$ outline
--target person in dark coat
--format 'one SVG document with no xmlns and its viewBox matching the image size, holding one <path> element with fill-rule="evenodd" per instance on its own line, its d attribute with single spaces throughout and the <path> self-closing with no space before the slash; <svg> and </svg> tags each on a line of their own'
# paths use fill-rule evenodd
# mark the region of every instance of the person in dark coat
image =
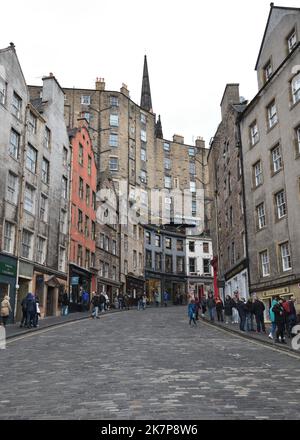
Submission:
<svg viewBox="0 0 300 440">
<path fill-rule="evenodd" d="M 89 299 L 89 293 L 86 291 L 84 291 L 82 295 L 82 301 L 83 311 L 88 311 Z"/>
<path fill-rule="evenodd" d="M 254 298 L 250 297 L 247 302 L 246 305 L 246 323 L 247 331 L 255 331 L 254 329 L 254 325 L 253 321 L 254 321 L 253 303 L 253 299 Z"/>
<path fill-rule="evenodd" d="M 201 315 L 203 319 L 205 316 L 205 315 L 207 308 L 207 301 L 204 295 L 201 299 L 201 306 L 202 313 Z"/>
<path fill-rule="evenodd" d="M 246 316 L 247 310 L 244 297 L 238 300 L 236 304 L 236 307 L 238 311 L 240 320 L 240 329 L 241 331 L 245 331 Z"/>
<path fill-rule="evenodd" d="M 285 312 L 283 306 L 282 307 L 283 300 L 282 298 L 278 298 L 278 302 L 272 308 L 273 311 L 275 316 L 275 321 L 277 329 L 276 332 L 276 337 L 275 341 L 276 343 L 280 342 L 279 337 L 281 338 L 281 342 L 285 344 L 286 344 L 286 342 L 284 336 L 285 315 Z"/>
<path fill-rule="evenodd" d="M 102 293 L 101 291 L 100 296 L 98 296 L 98 303 L 99 301 L 98 307 L 100 307 L 100 312 L 104 311 L 105 309 L 106 302 L 106 298 L 103 292 Z"/>
<path fill-rule="evenodd" d="M 201 305 L 200 306 L 200 301 L 197 295 L 195 298 L 196 314 L 196 320 L 199 320 L 199 312 Z"/>
<path fill-rule="evenodd" d="M 211 292 L 208 294 L 207 305 L 209 312 L 210 320 L 213 321 L 214 321 L 216 309 L 216 303 L 212 292 Z"/>
<path fill-rule="evenodd" d="M 67 292 L 65 291 L 62 297 L 61 304 L 61 315 L 63 316 L 67 316 L 68 314 L 69 300 Z"/>
<path fill-rule="evenodd" d="M 196 305 L 194 300 L 192 300 L 188 306 L 188 311 L 189 323 L 190 327 L 192 322 L 193 322 L 194 326 L 197 326 L 196 319 Z"/>
<path fill-rule="evenodd" d="M 219 297 L 214 301 L 216 302 L 216 306 L 217 316 L 218 322 L 224 322 L 223 314 L 224 306 L 222 299 Z"/>
<path fill-rule="evenodd" d="M 20 325 L 20 328 L 28 326 L 27 325 L 27 316 L 26 301 L 26 297 L 24 297 L 21 302 L 22 313 L 22 317 Z"/>
<path fill-rule="evenodd" d="M 31 328 L 33 326 L 33 322 L 36 312 L 36 304 L 34 296 L 33 297 L 32 293 L 28 293 L 26 297 L 26 326 L 27 328 Z"/>
<path fill-rule="evenodd" d="M 292 297 L 287 301 L 289 305 L 289 313 L 287 319 L 287 333 L 289 338 L 293 337 L 292 336 L 292 331 L 293 327 L 297 324 L 297 314 L 295 306 L 296 299 L 293 297 Z"/>
<path fill-rule="evenodd" d="M 224 310 L 225 308 L 225 321 L 227 325 L 230 322 L 228 321 L 232 322 L 232 315 L 233 301 L 232 299 L 228 294 L 225 299 Z"/>
<path fill-rule="evenodd" d="M 95 319 L 95 318 L 98 319 L 100 318 L 98 314 L 99 310 L 100 300 L 99 294 L 97 293 L 93 295 L 92 299 L 93 309 L 91 317 Z"/>
<path fill-rule="evenodd" d="M 262 330 L 265 334 L 266 330 L 264 320 L 264 316 L 265 306 L 263 302 L 258 298 L 256 298 L 253 304 L 253 310 L 256 321 L 257 331 L 259 334 Z"/>
</svg>

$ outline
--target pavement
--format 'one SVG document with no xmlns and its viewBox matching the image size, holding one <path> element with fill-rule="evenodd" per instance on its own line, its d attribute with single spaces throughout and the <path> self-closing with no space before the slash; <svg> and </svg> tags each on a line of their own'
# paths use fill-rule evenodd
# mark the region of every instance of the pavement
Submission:
<svg viewBox="0 0 300 440">
<path fill-rule="evenodd" d="M 140 420 L 201 420 L 205 419 L 228 420 L 300 419 L 300 359 L 296 354 L 248 339 L 201 320 L 195 328 L 188 326 L 187 308 L 180 307 L 149 308 L 144 311 L 133 310 L 107 314 L 98 320 L 86 319 L 70 322 L 64 322 L 64 326 L 53 326 L 9 339 L 6 350 L 0 350 L 0 378 L 1 382 L 0 419 L 49 419 Z"/>
</svg>

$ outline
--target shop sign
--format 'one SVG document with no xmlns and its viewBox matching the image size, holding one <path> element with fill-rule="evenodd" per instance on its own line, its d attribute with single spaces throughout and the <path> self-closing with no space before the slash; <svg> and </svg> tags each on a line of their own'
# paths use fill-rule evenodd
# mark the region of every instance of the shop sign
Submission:
<svg viewBox="0 0 300 440">
<path fill-rule="evenodd" d="M 288 287 L 284 287 L 286 288 L 280 288 L 266 291 L 262 292 L 261 293 L 262 297 L 270 297 L 275 296 L 289 294 L 290 292 L 290 288 Z"/>
<path fill-rule="evenodd" d="M 0 274 L 2 275 L 11 276 L 15 277 L 16 275 L 16 266 L 13 265 L 9 263 L 1 261 L 0 264 Z"/>
</svg>

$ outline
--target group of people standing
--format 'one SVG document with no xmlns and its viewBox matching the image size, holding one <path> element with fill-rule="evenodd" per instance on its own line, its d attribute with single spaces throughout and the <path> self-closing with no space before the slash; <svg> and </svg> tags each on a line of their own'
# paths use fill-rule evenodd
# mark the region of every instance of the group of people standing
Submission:
<svg viewBox="0 0 300 440">
<path fill-rule="evenodd" d="M 264 316 L 265 306 L 263 302 L 256 296 L 251 296 L 246 302 L 245 298 L 239 298 L 237 291 L 233 297 L 227 294 L 224 304 L 220 297 L 215 297 L 211 291 L 207 298 L 203 296 L 200 300 L 197 296 L 189 303 L 188 308 L 189 324 L 196 326 L 196 322 L 199 318 L 200 309 L 203 319 L 208 309 L 210 321 L 214 321 L 216 317 L 219 322 L 239 324 L 239 330 L 244 331 L 262 333 L 266 333 L 266 328 Z M 291 337 L 293 328 L 297 322 L 297 315 L 295 305 L 295 298 L 291 298 L 287 300 L 277 296 L 272 302 L 269 312 L 271 324 L 271 330 L 268 336 L 276 342 L 286 343 L 284 336 Z M 254 329 L 254 321 L 256 325 Z"/>
</svg>

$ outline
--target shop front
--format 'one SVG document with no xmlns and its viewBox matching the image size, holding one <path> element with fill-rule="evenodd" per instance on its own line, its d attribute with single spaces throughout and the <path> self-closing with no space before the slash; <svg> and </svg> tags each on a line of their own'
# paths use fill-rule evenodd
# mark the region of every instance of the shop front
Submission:
<svg viewBox="0 0 300 440">
<path fill-rule="evenodd" d="M 135 277 L 127 274 L 126 279 L 126 293 L 131 297 L 133 305 L 137 304 L 137 299 L 139 295 L 143 295 L 145 290 L 145 280 L 142 278 Z"/>
<path fill-rule="evenodd" d="M 14 320 L 15 309 L 16 289 L 17 262 L 17 259 L 13 257 L 0 253 L 0 302 L 6 294 L 10 297 L 10 302 L 12 309 L 9 319 L 8 323 L 12 323 Z"/>
<path fill-rule="evenodd" d="M 295 305 L 298 316 L 300 313 L 300 284 L 293 284 L 291 285 L 280 288 L 270 289 L 262 291 L 257 291 L 253 294 L 257 297 L 264 303 L 265 307 L 265 311 L 264 313 L 266 322 L 270 322 L 270 310 L 272 303 L 273 299 L 274 299 L 278 296 L 286 300 L 290 299 L 292 297 L 296 298 L 296 302 Z"/>
<path fill-rule="evenodd" d="M 20 321 L 22 318 L 22 309 L 21 305 L 22 301 L 27 295 L 29 292 L 33 293 L 33 280 L 34 266 L 30 263 L 25 261 L 19 260 L 19 272 L 18 287 L 19 285 L 18 291 L 17 298 L 16 321 Z"/>
<path fill-rule="evenodd" d="M 240 298 L 244 298 L 247 300 L 249 297 L 249 293 L 248 270 L 248 261 L 249 260 L 245 259 L 235 267 L 225 274 L 224 279 L 225 277 L 225 283 L 224 296 L 228 295 L 233 296 L 234 292 L 238 290 Z"/>
<path fill-rule="evenodd" d="M 98 294 L 105 293 L 107 294 L 110 302 L 110 304 L 114 304 L 114 300 L 117 295 L 118 297 L 118 295 L 120 291 L 120 284 L 116 282 L 109 280 L 109 281 L 103 278 L 99 278 L 98 280 L 97 289 Z"/>
<path fill-rule="evenodd" d="M 70 295 L 69 296 L 70 304 L 69 308 L 70 312 L 75 312 L 82 311 L 82 304 L 81 297 L 84 291 L 89 294 L 89 298 L 91 301 L 91 284 L 93 275 L 91 272 L 70 263 L 70 276 L 69 274 L 70 279 L 69 284 L 70 282 L 69 291 Z"/>
<path fill-rule="evenodd" d="M 159 293 L 159 298 L 161 302 L 161 294 L 162 290 L 161 285 L 161 280 L 160 278 L 156 278 L 150 277 L 152 278 L 147 278 L 147 273 L 146 275 L 146 280 L 145 285 L 146 293 L 149 303 L 152 304 L 155 302 L 155 297 L 154 293 L 157 292 Z"/>
<path fill-rule="evenodd" d="M 167 292 L 169 294 L 169 298 L 171 303 L 175 304 L 178 302 L 178 298 L 181 298 L 182 303 L 186 303 L 187 299 L 187 294 L 186 290 L 187 284 L 187 280 L 181 277 L 172 277 L 166 276 L 163 280 L 163 293 Z"/>
</svg>

